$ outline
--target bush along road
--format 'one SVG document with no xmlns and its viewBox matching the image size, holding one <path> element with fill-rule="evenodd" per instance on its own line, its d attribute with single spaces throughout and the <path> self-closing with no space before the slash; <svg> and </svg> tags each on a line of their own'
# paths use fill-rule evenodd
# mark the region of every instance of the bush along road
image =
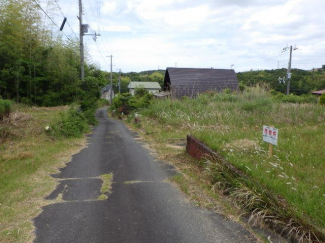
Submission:
<svg viewBox="0 0 325 243">
<path fill-rule="evenodd" d="M 136 137 L 136 134 L 130 131 L 121 123 L 107 117 L 106 108 L 98 110 L 96 115 L 99 122 L 88 139 L 88 147 L 84 149 L 78 154 L 74 155 L 70 163 L 57 174 L 53 175 L 58 181 L 58 187 L 47 197 L 48 205 L 43 207 L 43 211 L 34 221 L 36 236 L 35 242 L 129 242 L 220 242 L 224 243 L 245 242 L 256 242 L 255 238 L 242 226 L 215 213 L 192 205 L 180 191 L 169 183 L 169 179 L 176 173 L 170 165 L 157 161 Z"/>
</svg>

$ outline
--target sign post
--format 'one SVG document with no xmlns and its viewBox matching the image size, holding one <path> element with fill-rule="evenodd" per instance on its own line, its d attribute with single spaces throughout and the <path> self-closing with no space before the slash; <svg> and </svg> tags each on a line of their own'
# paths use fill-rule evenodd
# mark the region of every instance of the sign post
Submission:
<svg viewBox="0 0 325 243">
<path fill-rule="evenodd" d="M 270 157 L 273 156 L 273 145 L 278 145 L 278 129 L 277 129 L 272 126 L 263 126 L 263 141 L 269 143 L 269 155 Z"/>
</svg>

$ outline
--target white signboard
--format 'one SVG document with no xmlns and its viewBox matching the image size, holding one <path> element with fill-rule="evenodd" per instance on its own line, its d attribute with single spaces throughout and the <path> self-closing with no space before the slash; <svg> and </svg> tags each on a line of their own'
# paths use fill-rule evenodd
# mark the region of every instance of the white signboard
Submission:
<svg viewBox="0 0 325 243">
<path fill-rule="evenodd" d="M 277 145 L 278 141 L 278 129 L 275 129 L 277 128 L 267 126 L 263 126 L 263 141 L 267 142 L 274 145 Z"/>
</svg>

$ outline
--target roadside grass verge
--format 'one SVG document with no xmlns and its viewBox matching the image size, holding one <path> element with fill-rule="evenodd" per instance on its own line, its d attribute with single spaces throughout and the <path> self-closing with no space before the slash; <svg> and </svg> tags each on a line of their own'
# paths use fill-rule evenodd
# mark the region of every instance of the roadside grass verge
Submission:
<svg viewBox="0 0 325 243">
<path fill-rule="evenodd" d="M 316 104 L 302 104 L 282 103 L 274 100 L 272 96 L 262 88 L 257 87 L 248 90 L 241 94 L 212 93 L 201 95 L 197 99 L 167 100 L 156 100 L 149 108 L 141 110 L 136 127 L 140 127 L 160 145 L 168 144 L 172 138 L 185 138 L 187 134 L 191 134 L 219 153 L 224 158 L 242 171 L 253 181 L 272 193 L 273 198 L 283 200 L 290 210 L 289 215 L 304 226 L 307 233 L 312 228 L 317 235 L 325 235 L 325 179 L 324 174 L 325 140 L 324 136 L 325 120 L 325 108 Z M 262 141 L 262 125 L 272 125 L 279 129 L 279 146 L 274 147 L 274 157 L 268 157 L 268 145 Z M 201 164 L 202 168 L 208 169 L 207 165 Z M 304 241 L 308 241 L 308 235 L 304 236 Z M 217 185 L 217 180 L 210 185 Z M 164 150 L 168 155 L 168 147 Z"/>
<path fill-rule="evenodd" d="M 1 136 L 0 155 L 0 242 L 32 242 L 34 236 L 32 219 L 38 215 L 41 211 L 41 207 L 47 203 L 42 199 L 56 187 L 57 181 L 49 175 L 58 172 L 58 168 L 63 167 L 66 163 L 70 161 L 71 155 L 77 153 L 85 144 L 85 139 L 81 138 L 56 138 L 45 133 L 45 127 L 53 123 L 60 121 L 60 112 L 69 110 L 69 107 L 41 108 L 30 107 L 19 105 L 13 105 L 13 109 L 8 119 L 1 122 L 0 125 L 6 132 L 5 136 Z"/>
</svg>

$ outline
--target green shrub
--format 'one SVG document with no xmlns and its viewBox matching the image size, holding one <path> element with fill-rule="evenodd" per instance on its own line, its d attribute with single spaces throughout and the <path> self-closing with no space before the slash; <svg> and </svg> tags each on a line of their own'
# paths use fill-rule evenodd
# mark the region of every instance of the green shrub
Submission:
<svg viewBox="0 0 325 243">
<path fill-rule="evenodd" d="M 317 97 L 316 97 L 312 95 L 302 95 L 300 96 L 292 94 L 288 95 L 285 95 L 281 93 L 279 93 L 275 96 L 276 98 L 276 99 L 284 103 L 312 103 L 316 104 L 317 102 Z"/>
<path fill-rule="evenodd" d="M 240 82 L 238 86 L 239 91 L 242 92 L 244 91 L 246 87 L 245 84 L 244 84 Z"/>
<path fill-rule="evenodd" d="M 8 116 L 11 111 L 12 102 L 8 100 L 6 100 L 0 99 L 0 120 L 1 120 L 6 116 Z"/>
<path fill-rule="evenodd" d="M 272 100 L 270 99 L 257 99 L 259 100 L 248 101 L 244 101 L 241 103 L 240 104 L 240 108 L 245 111 L 250 112 L 256 111 L 259 112 L 270 112 L 268 111 L 272 110 Z"/>
<path fill-rule="evenodd" d="M 319 100 L 319 104 L 325 106 L 325 93 L 324 93 L 320 96 Z"/>
<path fill-rule="evenodd" d="M 217 93 L 213 98 L 213 100 L 223 102 L 234 102 L 238 100 L 238 95 L 237 95 L 233 93 L 228 94 L 226 93 Z"/>
<path fill-rule="evenodd" d="M 316 96 L 311 94 L 305 94 L 300 96 L 302 99 L 302 103 L 310 103 L 317 104 L 318 100 Z"/>
<path fill-rule="evenodd" d="M 122 113 L 126 115 L 135 108 L 135 104 L 134 100 L 132 101 L 133 98 L 131 94 L 129 93 L 123 93 L 113 98 L 112 103 L 111 109 L 117 113 L 122 114 Z"/>
<path fill-rule="evenodd" d="M 88 131 L 89 127 L 87 123 L 87 120 L 83 112 L 77 111 L 76 109 L 72 108 L 66 112 L 60 114 L 60 120 L 51 125 L 49 130 L 47 131 L 52 135 L 58 137 L 81 137 L 84 133 L 84 132 Z"/>
<path fill-rule="evenodd" d="M 95 114 L 96 110 L 94 109 L 89 109 L 83 112 L 87 123 L 90 125 L 97 125 L 98 123 L 97 118 L 96 120 Z"/>
<path fill-rule="evenodd" d="M 135 91 L 134 93 L 135 97 L 141 97 L 149 93 L 144 87 L 138 87 L 134 89 L 136 90 Z"/>
<path fill-rule="evenodd" d="M 231 94 L 232 93 L 231 89 L 227 88 L 223 90 L 223 93 L 227 94 Z"/>
<path fill-rule="evenodd" d="M 134 97 L 138 99 L 136 99 L 135 107 L 136 109 L 141 108 L 145 108 L 149 106 L 152 100 L 153 96 L 152 94 L 148 93 L 144 94 L 143 96 L 139 97 Z"/>
<path fill-rule="evenodd" d="M 287 103 L 302 103 L 302 101 L 301 97 L 291 94 L 289 95 L 284 95 L 282 98 L 282 102 Z"/>
<path fill-rule="evenodd" d="M 108 106 L 109 105 L 109 101 L 105 99 L 101 98 L 97 101 L 97 106 L 100 107 Z"/>
<path fill-rule="evenodd" d="M 148 91 L 143 92 L 142 88 L 138 88 L 140 89 L 136 89 L 135 96 L 132 96 L 132 95 L 128 93 L 124 93 L 114 97 L 112 101 L 112 103 L 111 110 L 115 112 L 115 113 L 127 115 L 132 111 L 137 110 L 135 109 L 145 108 L 149 106 L 152 100 L 153 96 L 152 94 L 148 93 Z M 136 91 L 139 90 L 139 92 Z"/>
</svg>

